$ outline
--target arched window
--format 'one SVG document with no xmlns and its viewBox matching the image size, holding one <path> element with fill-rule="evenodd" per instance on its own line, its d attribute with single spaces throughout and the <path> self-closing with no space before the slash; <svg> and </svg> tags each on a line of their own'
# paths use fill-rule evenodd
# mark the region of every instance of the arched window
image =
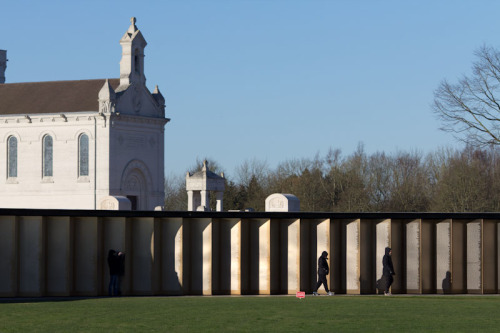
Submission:
<svg viewBox="0 0 500 333">
<path fill-rule="evenodd" d="M 43 138 L 43 164 L 42 169 L 43 167 L 42 173 L 43 177 L 52 177 L 53 175 L 53 140 L 51 136 L 47 135 L 46 134 Z"/>
<path fill-rule="evenodd" d="M 17 177 L 17 138 L 11 135 L 8 139 L 8 148 L 7 152 L 8 156 L 7 158 L 8 162 L 7 175 L 8 178 L 12 178 Z"/>
<path fill-rule="evenodd" d="M 78 175 L 79 177 L 84 176 L 88 176 L 89 174 L 89 139 L 87 135 L 86 134 L 82 134 L 79 138 L 79 145 L 78 150 L 79 154 L 78 167 Z"/>
<path fill-rule="evenodd" d="M 139 49 L 135 49 L 134 54 L 134 65 L 135 73 L 140 75 L 140 69 L 141 71 L 140 64 L 140 60 Z"/>
</svg>

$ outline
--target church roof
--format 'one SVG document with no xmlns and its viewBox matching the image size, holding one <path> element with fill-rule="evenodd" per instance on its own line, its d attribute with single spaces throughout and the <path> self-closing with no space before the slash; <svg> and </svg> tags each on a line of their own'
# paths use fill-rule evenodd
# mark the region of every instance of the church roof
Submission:
<svg viewBox="0 0 500 333">
<path fill-rule="evenodd" d="M 83 111 L 99 111 L 98 96 L 99 92 L 105 83 L 105 79 L 97 79 L 95 80 L 58 81 L 0 84 L 0 115 L 17 114 L 60 113 Z M 119 85 L 120 79 L 108 79 L 111 86 L 115 90 Z"/>
</svg>

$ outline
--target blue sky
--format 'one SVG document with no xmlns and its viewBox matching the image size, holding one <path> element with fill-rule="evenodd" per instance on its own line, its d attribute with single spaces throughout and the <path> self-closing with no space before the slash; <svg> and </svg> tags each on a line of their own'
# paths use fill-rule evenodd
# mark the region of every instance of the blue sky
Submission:
<svg viewBox="0 0 500 333">
<path fill-rule="evenodd" d="M 130 24 L 130 17 L 137 16 L 137 25 L 148 42 L 145 61 L 147 84 L 151 91 L 157 83 L 167 101 L 167 116 L 172 120 L 165 128 L 165 175 L 184 174 L 198 158 L 208 157 L 218 162 L 231 178 L 237 166 L 250 159 L 266 161 L 271 168 L 284 161 L 295 158 L 313 158 L 316 153 L 323 155 L 331 148 L 339 148 L 347 156 L 362 142 L 367 153 L 417 150 L 425 154 L 443 146 L 462 147 L 450 134 L 439 131 L 439 124 L 431 110 L 433 92 L 444 78 L 454 81 L 470 71 L 474 51 L 483 44 L 500 47 L 500 1 L 343 1 L 297 0 L 69 1 L 4 1 L 2 5 L 0 49 L 7 49 L 9 61 L 6 76 L 7 83 L 19 82 L 110 78 L 119 77 L 120 46 L 119 40 Z"/>
</svg>

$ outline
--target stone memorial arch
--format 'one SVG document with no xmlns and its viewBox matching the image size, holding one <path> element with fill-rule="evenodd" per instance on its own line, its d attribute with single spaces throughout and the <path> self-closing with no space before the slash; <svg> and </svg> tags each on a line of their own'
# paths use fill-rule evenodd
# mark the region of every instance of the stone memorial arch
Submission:
<svg viewBox="0 0 500 333">
<path fill-rule="evenodd" d="M 212 191 L 216 193 L 216 201 L 217 199 L 216 211 L 223 211 L 223 193 L 225 189 L 225 181 L 224 174 L 218 175 L 208 169 L 208 162 L 204 160 L 202 170 L 193 174 L 187 173 L 186 178 L 186 188 L 188 196 L 188 211 L 210 211 L 209 202 L 209 192 Z"/>
</svg>

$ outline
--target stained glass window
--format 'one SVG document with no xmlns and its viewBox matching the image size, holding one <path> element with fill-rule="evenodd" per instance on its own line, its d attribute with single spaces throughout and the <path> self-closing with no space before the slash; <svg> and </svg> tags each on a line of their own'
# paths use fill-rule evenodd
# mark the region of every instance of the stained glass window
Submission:
<svg viewBox="0 0 500 333">
<path fill-rule="evenodd" d="M 89 174 L 89 139 L 87 135 L 86 134 L 82 134 L 79 138 L 79 176 L 88 176 Z"/>
<path fill-rule="evenodd" d="M 43 137 L 43 177 L 52 177 L 53 175 L 53 140 L 51 136 L 47 135 Z"/>
<path fill-rule="evenodd" d="M 7 177 L 11 178 L 13 177 L 17 177 L 17 138 L 13 136 L 10 136 L 8 140 L 8 173 Z"/>
</svg>

